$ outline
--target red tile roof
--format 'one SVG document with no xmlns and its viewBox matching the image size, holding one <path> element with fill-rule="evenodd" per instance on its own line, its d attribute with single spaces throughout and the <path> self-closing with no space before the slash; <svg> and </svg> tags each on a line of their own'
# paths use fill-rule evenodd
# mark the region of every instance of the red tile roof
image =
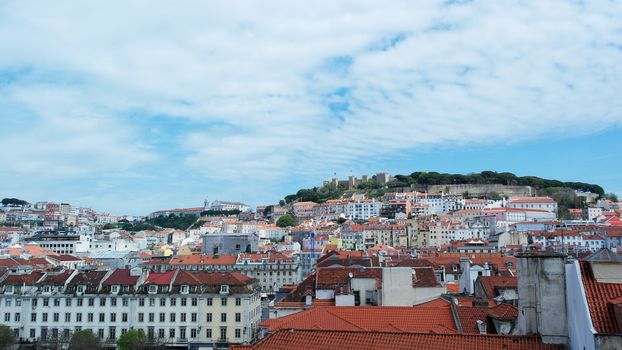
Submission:
<svg viewBox="0 0 622 350">
<path fill-rule="evenodd" d="M 131 285 L 136 285 L 137 282 L 140 276 L 130 276 L 130 269 L 117 269 L 102 283 L 104 286 L 119 285 L 124 285 L 122 286 Z"/>
<path fill-rule="evenodd" d="M 482 288 L 486 295 L 483 297 L 490 298 L 494 298 L 500 294 L 496 291 L 500 288 L 510 288 L 517 289 L 517 277 L 499 276 L 479 276 L 476 282 L 476 285 L 479 284 L 483 287 Z"/>
<path fill-rule="evenodd" d="M 348 286 L 350 272 L 354 278 L 371 278 L 376 279 L 377 288 L 381 288 L 382 278 L 382 268 L 319 268 L 316 272 L 316 289 L 323 290 L 336 290 L 342 287 L 344 288 Z"/>
<path fill-rule="evenodd" d="M 506 303 L 501 303 L 501 304 L 484 307 L 478 306 L 456 306 L 456 313 L 461 325 L 463 333 L 474 334 L 479 334 L 479 330 L 477 326 L 477 321 L 480 320 L 487 323 L 487 332 L 494 335 L 496 331 L 493 324 L 489 321 L 489 317 L 501 320 L 515 320 L 518 316 L 518 308 Z"/>
<path fill-rule="evenodd" d="M 145 284 L 163 285 L 169 285 L 172 281 L 173 277 L 175 276 L 176 270 L 170 270 L 172 271 L 162 272 L 149 272 L 149 274 L 145 282 Z"/>
<path fill-rule="evenodd" d="M 238 256 L 230 255 L 225 255 L 213 256 L 198 254 L 193 254 L 191 255 L 182 255 L 175 257 L 171 258 L 169 264 L 174 265 L 235 265 Z"/>
<path fill-rule="evenodd" d="M 197 278 L 195 274 L 192 273 L 185 270 L 179 270 L 179 271 L 173 283 L 173 285 L 177 286 L 180 285 L 200 285 L 201 281 Z"/>
<path fill-rule="evenodd" d="M 435 333 L 453 333 L 457 331 L 450 307 L 427 307 L 423 306 L 413 307 L 393 307 L 373 306 L 369 307 L 317 306 L 308 310 L 280 318 L 263 321 L 261 325 L 267 328 L 269 333 L 281 329 L 348 331 L 385 331 Z"/>
<path fill-rule="evenodd" d="M 493 349 L 518 350 L 543 350 L 564 349 L 561 345 L 543 344 L 538 337 L 518 336 L 483 335 L 437 334 L 413 333 L 367 332 L 337 331 L 307 330 L 284 330 L 275 332 L 253 345 L 239 346 L 232 346 L 230 350 L 287 350 L 294 349 L 323 350 L 336 349 L 376 350 L 381 349 L 404 350 L 470 350 Z"/>
<path fill-rule="evenodd" d="M 45 272 L 37 271 L 32 271 L 31 273 L 27 274 L 8 275 L 1 283 L 3 285 L 20 285 L 24 284 L 29 285 L 33 285 L 40 280 L 43 276 Z"/>
<path fill-rule="evenodd" d="M 590 263 L 582 260 L 580 264 L 583 284 L 590 313 L 593 325 L 595 329 L 598 333 L 621 333 L 622 329 L 619 329 L 612 309 L 610 305 L 612 301 L 622 296 L 622 284 L 608 283 L 600 283 L 596 281 Z"/>
</svg>

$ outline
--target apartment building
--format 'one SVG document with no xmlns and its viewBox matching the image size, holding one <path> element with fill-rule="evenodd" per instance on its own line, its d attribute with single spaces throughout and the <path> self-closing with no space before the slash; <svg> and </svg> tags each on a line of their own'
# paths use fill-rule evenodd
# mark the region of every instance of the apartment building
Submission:
<svg viewBox="0 0 622 350">
<path fill-rule="evenodd" d="M 112 342 L 129 329 L 142 329 L 151 341 L 171 346 L 215 347 L 220 345 L 249 343 L 254 339 L 261 314 L 259 289 L 255 280 L 235 272 L 217 272 L 174 270 L 161 273 L 153 272 L 144 272 L 140 269 L 117 269 L 109 271 L 87 271 L 65 270 L 53 272 L 34 271 L 26 274 L 6 274 L 0 278 L 0 301 L 2 322 L 11 328 L 20 339 L 30 341 L 56 339 L 62 337 L 69 337 L 71 333 L 83 329 L 90 329 L 104 341 Z"/>
</svg>

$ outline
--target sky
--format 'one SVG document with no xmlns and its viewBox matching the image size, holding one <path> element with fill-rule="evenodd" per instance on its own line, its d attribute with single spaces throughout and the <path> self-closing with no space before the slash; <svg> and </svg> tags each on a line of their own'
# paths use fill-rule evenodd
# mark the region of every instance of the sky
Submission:
<svg viewBox="0 0 622 350">
<path fill-rule="evenodd" d="M 293 3 L 289 1 L 108 1 L 104 3 L 77 1 L 55 1 L 53 6 L 42 6 L 39 1 L 0 1 L 0 197 L 18 197 L 29 201 L 52 200 L 119 214 L 143 215 L 158 209 L 201 206 L 205 198 L 241 201 L 254 205 L 274 203 L 300 188 L 320 185 L 325 179 L 387 171 L 394 174 L 427 171 L 467 173 L 488 170 L 599 184 L 608 192 L 622 192 L 622 1 L 318 1 Z"/>
</svg>

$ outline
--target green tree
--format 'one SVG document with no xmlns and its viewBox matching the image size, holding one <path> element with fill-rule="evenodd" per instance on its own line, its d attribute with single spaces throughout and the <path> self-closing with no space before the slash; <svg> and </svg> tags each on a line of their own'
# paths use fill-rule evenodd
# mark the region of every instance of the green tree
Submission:
<svg viewBox="0 0 622 350">
<path fill-rule="evenodd" d="M 286 214 L 282 216 L 277 220 L 276 225 L 280 227 L 285 227 L 294 226 L 295 224 L 295 217 L 290 214 Z"/>
<path fill-rule="evenodd" d="M 618 202 L 618 196 L 614 193 L 607 193 L 605 196 L 605 198 L 614 202 Z"/>
<path fill-rule="evenodd" d="M 14 333 L 11 329 L 11 328 L 5 325 L 0 325 L 0 349 L 5 350 L 3 349 L 8 349 L 11 345 L 15 344 L 17 340 Z"/>
<path fill-rule="evenodd" d="M 102 348 L 98 337 L 93 333 L 91 329 L 83 329 L 85 330 L 78 331 L 73 334 L 70 341 L 70 350 L 96 350 Z"/>
<path fill-rule="evenodd" d="M 147 338 L 142 328 L 137 330 L 130 330 L 125 333 L 119 337 L 117 343 L 119 350 L 134 350 L 138 349 L 146 342 Z"/>
</svg>

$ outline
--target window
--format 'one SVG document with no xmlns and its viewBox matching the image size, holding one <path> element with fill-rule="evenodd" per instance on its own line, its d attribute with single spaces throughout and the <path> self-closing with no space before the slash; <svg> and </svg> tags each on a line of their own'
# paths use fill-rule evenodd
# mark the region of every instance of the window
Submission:
<svg viewBox="0 0 622 350">
<path fill-rule="evenodd" d="M 212 313 L 207 313 L 206 318 L 206 322 L 212 322 Z"/>
<path fill-rule="evenodd" d="M 83 305 L 83 299 L 77 299 L 77 305 L 78 307 L 82 307 Z"/>
<path fill-rule="evenodd" d="M 227 306 L 227 299 L 228 298 L 225 297 L 221 298 L 221 306 Z"/>
<path fill-rule="evenodd" d="M 165 323 L 165 313 L 160 313 L 159 316 L 159 322 L 163 323 L 164 321 Z"/>
<path fill-rule="evenodd" d="M 59 318 L 59 313 L 53 313 L 53 322 L 59 322 L 60 316 Z"/>
<path fill-rule="evenodd" d="M 21 318 L 21 314 L 19 313 L 15 313 L 14 317 L 14 321 L 16 322 L 20 322 Z"/>
<path fill-rule="evenodd" d="M 5 313 L 4 317 L 4 321 L 6 322 L 10 322 L 10 318 L 11 314 L 9 313 Z"/>
<path fill-rule="evenodd" d="M 8 298 L 7 300 L 6 298 L 5 305 L 7 307 L 11 307 L 12 305 L 12 299 Z"/>
<path fill-rule="evenodd" d="M 182 285 L 181 288 L 181 293 L 183 294 L 187 294 L 189 291 L 189 286 L 187 285 Z"/>
<path fill-rule="evenodd" d="M 174 313 L 170 313 L 169 317 L 170 321 L 171 322 L 175 322 L 176 320 L 176 314 Z"/>
<path fill-rule="evenodd" d="M 145 305 L 145 301 L 144 298 L 139 298 L 139 306 L 143 306 Z"/>
<path fill-rule="evenodd" d="M 228 285 L 221 285 L 220 288 L 220 293 L 229 293 L 229 290 Z"/>
<path fill-rule="evenodd" d="M 156 302 L 155 304 L 155 298 L 150 298 L 149 301 L 149 306 L 153 306 L 151 307 L 155 306 Z"/>
<path fill-rule="evenodd" d="M 92 313 L 88 313 L 87 316 L 87 322 L 92 323 L 94 318 L 94 314 Z"/>
<path fill-rule="evenodd" d="M 126 307 L 129 305 L 129 300 L 126 298 L 122 298 L 122 304 L 125 308 Z"/>
<path fill-rule="evenodd" d="M 103 313 L 99 313 L 99 322 L 105 322 L 105 314 Z"/>
<path fill-rule="evenodd" d="M 31 322 L 36 322 L 37 316 L 37 314 L 36 313 L 32 313 L 31 316 Z"/>
<path fill-rule="evenodd" d="M 223 340 L 227 338 L 226 336 L 227 334 L 227 327 L 220 327 L 220 339 L 224 339 Z"/>
<path fill-rule="evenodd" d="M 171 298 L 170 301 L 170 306 L 176 306 L 176 298 Z"/>
<path fill-rule="evenodd" d="M 104 329 L 98 329 L 98 337 L 101 339 L 105 338 L 104 337 Z"/>
<path fill-rule="evenodd" d="M 186 329 L 185 327 L 181 327 L 180 330 L 180 337 L 181 339 L 185 339 L 186 337 Z"/>
<path fill-rule="evenodd" d="M 138 322 L 144 322 L 144 313 L 139 313 L 138 316 Z"/>
<path fill-rule="evenodd" d="M 148 339 L 153 339 L 154 337 L 154 327 L 148 327 L 147 335 Z"/>
<path fill-rule="evenodd" d="M 82 315 L 81 313 L 77 313 L 76 316 L 76 322 L 82 322 Z"/>
<path fill-rule="evenodd" d="M 111 313 L 110 316 L 110 322 L 116 322 L 116 313 Z"/>
<path fill-rule="evenodd" d="M 187 304 L 187 299 L 185 298 L 180 298 L 181 307 L 182 306 L 186 306 Z"/>
<path fill-rule="evenodd" d="M 104 307 L 105 305 L 106 307 L 106 298 L 100 298 L 100 306 Z"/>
<path fill-rule="evenodd" d="M 170 338 L 174 338 L 175 336 L 175 330 L 176 329 L 173 328 L 169 329 L 169 336 Z"/>
<path fill-rule="evenodd" d="M 197 313 L 191 313 L 191 322 L 197 322 Z"/>
<path fill-rule="evenodd" d="M 155 285 L 152 285 L 148 286 L 148 293 L 152 294 L 156 294 L 157 292 L 157 286 Z"/>
<path fill-rule="evenodd" d="M 226 322 L 227 318 L 227 314 L 225 313 L 221 313 L 221 322 Z"/>
<path fill-rule="evenodd" d="M 88 305 L 89 307 L 93 307 L 95 302 L 95 299 L 93 298 L 89 298 L 88 301 Z"/>
<path fill-rule="evenodd" d="M 235 313 L 235 321 L 237 322 L 241 322 L 241 313 Z"/>
<path fill-rule="evenodd" d="M 30 338 L 35 338 L 36 336 L 36 330 L 34 329 L 30 329 Z"/>
<path fill-rule="evenodd" d="M 207 306 L 212 306 L 213 304 L 213 298 L 209 297 L 207 299 Z"/>
<path fill-rule="evenodd" d="M 197 337 L 197 329 L 192 328 L 190 334 L 192 339 L 198 338 Z"/>
<path fill-rule="evenodd" d="M 180 316 L 180 321 L 182 322 L 186 322 L 186 313 L 181 313 Z"/>
<path fill-rule="evenodd" d="M 112 339 L 116 339 L 116 327 L 109 327 L 109 338 Z"/>
<path fill-rule="evenodd" d="M 241 306 L 241 298 L 235 298 L 235 305 L 237 306 Z"/>
<path fill-rule="evenodd" d="M 128 320 L 128 314 L 126 313 L 122 313 L 122 322 L 127 322 Z"/>
<path fill-rule="evenodd" d="M 240 338 L 241 336 L 241 329 L 237 328 L 239 329 L 235 329 L 235 338 Z"/>
<path fill-rule="evenodd" d="M 32 306 L 36 307 L 38 303 L 38 299 L 36 298 L 32 300 Z"/>
<path fill-rule="evenodd" d="M 114 294 L 118 294 L 119 290 L 119 286 L 117 285 L 113 285 L 111 288 L 111 293 Z"/>
<path fill-rule="evenodd" d="M 149 313 L 148 318 L 149 316 L 149 322 L 155 322 L 155 314 L 153 313 Z"/>
<path fill-rule="evenodd" d="M 65 313 L 65 322 L 70 322 L 71 320 L 71 313 Z"/>
<path fill-rule="evenodd" d="M 111 306 L 116 307 L 117 305 L 117 298 L 114 298 L 114 297 L 110 299 Z"/>
<path fill-rule="evenodd" d="M 206 328 L 206 338 L 210 339 L 211 337 L 212 339 L 212 329 L 208 328 L 207 330 Z"/>
<path fill-rule="evenodd" d="M 191 301 L 191 305 L 193 306 L 197 306 L 198 304 L 198 299 L 196 298 L 192 298 Z"/>
<path fill-rule="evenodd" d="M 166 299 L 164 298 L 160 298 L 160 306 L 164 307 L 166 304 Z"/>
<path fill-rule="evenodd" d="M 72 299 L 70 298 L 66 298 L 65 301 L 65 306 L 67 307 L 71 307 L 72 303 Z"/>
<path fill-rule="evenodd" d="M 165 336 L 165 329 L 159 329 L 158 332 L 158 338 L 164 338 Z"/>
<path fill-rule="evenodd" d="M 48 298 L 44 298 L 43 301 L 43 306 L 45 307 L 49 306 L 49 300 Z"/>
</svg>

